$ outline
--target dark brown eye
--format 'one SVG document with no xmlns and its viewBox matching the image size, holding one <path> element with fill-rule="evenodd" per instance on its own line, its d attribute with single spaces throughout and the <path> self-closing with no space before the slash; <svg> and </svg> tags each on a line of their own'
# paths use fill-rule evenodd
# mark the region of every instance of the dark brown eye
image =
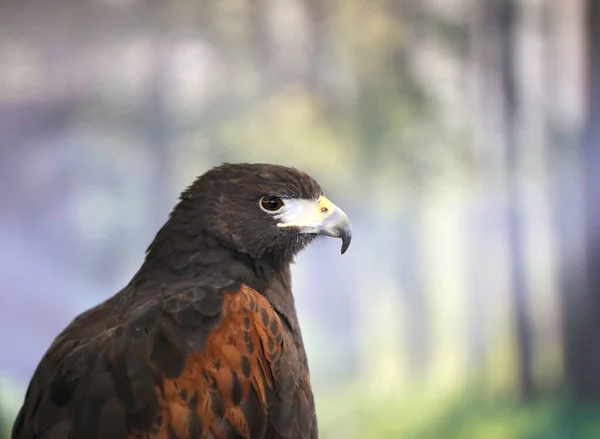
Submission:
<svg viewBox="0 0 600 439">
<path fill-rule="evenodd" d="M 284 204 L 282 200 L 278 197 L 272 196 L 266 196 L 268 197 L 263 197 L 261 200 L 261 205 L 264 210 L 271 211 L 273 212 L 279 210 Z"/>
</svg>

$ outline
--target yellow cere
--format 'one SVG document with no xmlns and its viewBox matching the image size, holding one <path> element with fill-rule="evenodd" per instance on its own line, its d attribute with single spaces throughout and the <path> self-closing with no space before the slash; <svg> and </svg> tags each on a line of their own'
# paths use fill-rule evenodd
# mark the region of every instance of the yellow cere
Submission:
<svg viewBox="0 0 600 439">
<path fill-rule="evenodd" d="M 333 203 L 330 200 L 323 196 L 320 196 L 317 203 L 322 213 L 326 213 L 330 211 L 335 207 Z"/>
</svg>

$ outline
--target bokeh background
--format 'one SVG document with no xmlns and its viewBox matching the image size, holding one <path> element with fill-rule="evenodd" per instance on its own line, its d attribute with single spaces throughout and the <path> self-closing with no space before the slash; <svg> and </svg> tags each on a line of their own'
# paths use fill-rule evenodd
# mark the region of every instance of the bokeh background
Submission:
<svg viewBox="0 0 600 439">
<path fill-rule="evenodd" d="M 1 0 L 0 5 L 0 416 L 6 438 L 34 368 L 56 334 L 78 313 L 117 292 L 136 271 L 153 236 L 165 220 L 180 191 L 205 170 L 224 161 L 258 161 L 292 165 L 313 174 L 353 220 L 355 238 L 347 254 L 339 256 L 339 241 L 321 240 L 300 255 L 293 269 L 295 293 L 308 349 L 323 439 L 407 438 L 432 439 L 600 439 L 600 81 L 600 6 L 597 0 L 397 0 Z"/>
</svg>

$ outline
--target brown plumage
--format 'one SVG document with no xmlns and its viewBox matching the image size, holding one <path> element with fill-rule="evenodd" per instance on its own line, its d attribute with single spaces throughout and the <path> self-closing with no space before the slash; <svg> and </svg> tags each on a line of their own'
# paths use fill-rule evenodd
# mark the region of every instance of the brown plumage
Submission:
<svg viewBox="0 0 600 439">
<path fill-rule="evenodd" d="M 229 438 L 262 439 L 319 437 L 306 355 L 293 300 L 289 266 L 295 255 L 319 234 L 343 238 L 343 253 L 350 243 L 350 224 L 345 214 L 324 197 L 317 181 L 295 169 L 265 164 L 224 164 L 206 173 L 185 191 L 171 215 L 150 246 L 141 269 L 123 290 L 94 308 L 80 315 L 56 338 L 35 371 L 13 429 L 12 439 L 122 439 L 149 438 L 180 439 Z"/>
</svg>

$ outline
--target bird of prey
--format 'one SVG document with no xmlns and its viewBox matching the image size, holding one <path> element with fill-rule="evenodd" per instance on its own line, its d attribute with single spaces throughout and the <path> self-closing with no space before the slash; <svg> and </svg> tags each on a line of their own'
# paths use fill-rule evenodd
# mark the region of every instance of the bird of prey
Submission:
<svg viewBox="0 0 600 439">
<path fill-rule="evenodd" d="M 120 292 L 76 317 L 55 339 L 35 370 L 12 431 L 12 439 L 200 439 L 209 438 L 280 439 L 318 438 L 318 430 L 308 365 L 291 288 L 290 264 L 297 253 L 320 234 L 341 238 L 343 254 L 351 242 L 351 227 L 347 214 L 325 197 L 320 185 L 306 173 L 285 166 L 243 163 L 218 165 L 195 180 L 181 195 L 175 208 L 148 248 L 141 268 Z"/>
</svg>

